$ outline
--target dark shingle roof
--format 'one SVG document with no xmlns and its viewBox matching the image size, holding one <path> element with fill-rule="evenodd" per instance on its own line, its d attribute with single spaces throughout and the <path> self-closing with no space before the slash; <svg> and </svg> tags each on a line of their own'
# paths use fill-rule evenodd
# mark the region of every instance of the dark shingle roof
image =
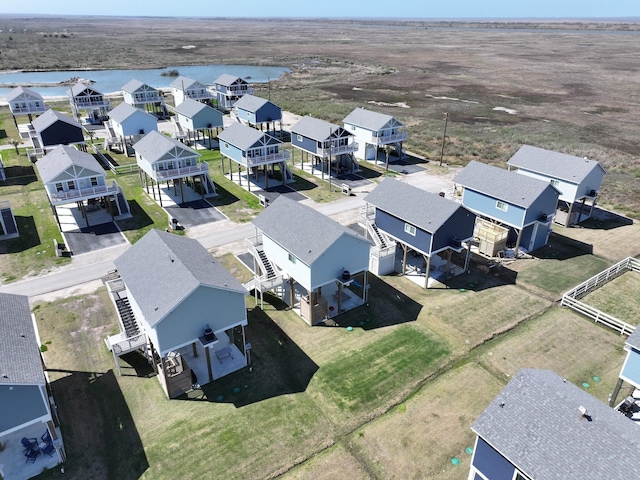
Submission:
<svg viewBox="0 0 640 480">
<path fill-rule="evenodd" d="M 61 121 L 69 124 L 80 129 L 83 127 L 79 124 L 76 120 L 69 116 L 60 112 L 50 109 L 40 115 L 32 121 L 32 125 L 37 132 L 41 132 L 50 126 L 57 121 Z"/>
<path fill-rule="evenodd" d="M 625 343 L 630 346 L 639 351 L 640 351 L 640 326 L 638 326 L 634 331 L 627 339 Z"/>
<path fill-rule="evenodd" d="M 527 145 L 523 145 L 511 158 L 507 164 L 568 182 L 578 184 L 595 169 L 601 169 L 604 173 L 604 169 L 597 161 L 543 149 Z"/>
<path fill-rule="evenodd" d="M 239 80 L 241 84 L 242 83 L 248 83 L 239 77 L 228 74 L 222 74 L 216 79 L 214 83 L 218 85 L 229 86 L 230 86 Z"/>
<path fill-rule="evenodd" d="M 105 176 L 104 170 L 96 159 L 90 154 L 79 151 L 74 146 L 59 145 L 45 155 L 36 163 L 36 167 L 43 183 L 47 183 L 54 179 L 63 172 L 72 166 L 76 166 L 83 169 L 86 169 L 98 176 Z"/>
<path fill-rule="evenodd" d="M 38 93 L 26 87 L 18 86 L 9 93 L 6 97 L 7 102 L 11 102 L 19 97 L 32 99 L 37 100 L 43 100 L 43 97 Z"/>
<path fill-rule="evenodd" d="M 372 111 L 359 107 L 352 111 L 342 122 L 362 127 L 374 131 L 378 131 L 394 119 L 392 116 Z"/>
<path fill-rule="evenodd" d="M 113 262 L 131 294 L 140 308 L 147 322 L 153 327 L 197 288 L 202 285 L 224 290 L 247 294 L 246 289 L 196 240 L 157 230 L 152 230 Z"/>
<path fill-rule="evenodd" d="M 161 159 L 175 148 L 189 153 L 189 156 L 200 156 L 197 152 L 184 144 L 157 131 L 153 130 L 145 135 L 145 136 L 133 145 L 133 149 L 143 157 L 148 162 L 153 163 Z"/>
<path fill-rule="evenodd" d="M 291 127 L 292 134 L 300 134 L 305 137 L 320 141 L 327 139 L 337 130 L 341 128 L 340 126 L 309 116 L 305 116 L 299 120 L 296 124 Z"/>
<path fill-rule="evenodd" d="M 0 365 L 0 384 L 34 384 L 43 385 L 45 381 L 39 348 L 38 341 L 32 319 L 28 300 L 28 296 L 0 293 L 0 357 L 2 361 Z"/>
<path fill-rule="evenodd" d="M 387 178 L 370 193 L 364 197 L 364 201 L 373 205 L 377 208 L 405 221 L 427 232 L 434 233 L 459 209 L 466 209 L 459 204 L 406 183 L 391 178 Z"/>
<path fill-rule="evenodd" d="M 640 429 L 635 423 L 550 370 L 521 369 L 472 425 L 473 430 L 531 479 L 560 480 L 582 480 L 586 478 L 614 480 L 626 480 L 637 477 L 640 452 Z M 586 407 L 590 420 L 583 418 L 579 410 L 580 406 Z"/>
<path fill-rule="evenodd" d="M 268 135 L 256 129 L 242 124 L 238 122 L 234 122 L 220 133 L 218 137 L 220 141 L 229 143 L 243 150 L 250 148 L 258 142 L 263 137 Z"/>
<path fill-rule="evenodd" d="M 470 189 L 520 207 L 527 208 L 549 188 L 553 188 L 548 182 L 489 165 L 472 160 L 467 166 L 460 171 L 453 180 L 453 182 Z"/>
<path fill-rule="evenodd" d="M 282 196 L 280 196 L 255 218 L 252 223 L 267 236 L 291 253 L 307 265 L 311 266 L 314 261 L 343 235 L 347 235 L 361 239 L 365 242 L 370 242 L 343 225 L 312 208 Z"/>
</svg>

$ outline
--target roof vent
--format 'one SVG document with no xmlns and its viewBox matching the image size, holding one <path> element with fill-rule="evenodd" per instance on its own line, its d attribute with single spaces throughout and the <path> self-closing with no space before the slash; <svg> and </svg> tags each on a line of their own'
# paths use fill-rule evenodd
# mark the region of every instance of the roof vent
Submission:
<svg viewBox="0 0 640 480">
<path fill-rule="evenodd" d="M 586 407 L 582 406 L 580 406 L 579 409 L 580 413 L 584 416 L 588 416 L 588 413 Z"/>
<path fill-rule="evenodd" d="M 505 402 L 504 401 L 500 401 L 502 402 L 499 402 L 499 405 L 502 409 L 505 405 Z"/>
</svg>

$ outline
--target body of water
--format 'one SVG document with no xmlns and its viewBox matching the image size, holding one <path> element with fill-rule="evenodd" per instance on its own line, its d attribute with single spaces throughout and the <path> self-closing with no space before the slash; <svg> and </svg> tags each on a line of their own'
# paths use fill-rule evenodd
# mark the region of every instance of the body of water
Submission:
<svg viewBox="0 0 640 480">
<path fill-rule="evenodd" d="M 225 73 L 243 78 L 250 83 L 261 83 L 276 79 L 289 70 L 283 67 L 235 65 L 201 65 L 199 66 L 170 66 L 160 69 L 124 70 L 96 70 L 0 73 L 0 97 L 4 98 L 14 88 L 6 88 L 1 85 L 38 83 L 36 84 L 51 84 L 51 86 L 41 86 L 27 87 L 46 97 L 52 97 L 67 96 L 68 86 L 60 86 L 55 84 L 76 77 L 87 79 L 95 81 L 94 88 L 104 94 L 119 93 L 124 85 L 131 80 L 135 79 L 156 88 L 166 88 L 176 77 L 161 76 L 162 72 L 175 69 L 183 76 L 189 77 L 206 85 L 212 85 L 219 76 Z"/>
</svg>

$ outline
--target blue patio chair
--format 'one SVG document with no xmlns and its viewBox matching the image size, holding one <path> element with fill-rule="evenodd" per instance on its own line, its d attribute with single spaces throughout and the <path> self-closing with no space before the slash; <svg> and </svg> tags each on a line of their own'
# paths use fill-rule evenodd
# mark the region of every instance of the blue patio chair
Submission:
<svg viewBox="0 0 640 480">
<path fill-rule="evenodd" d="M 30 462 L 31 460 L 34 464 L 36 459 L 40 454 L 40 451 L 36 448 L 37 449 L 30 450 L 24 453 L 26 457 L 26 463 Z"/>
<path fill-rule="evenodd" d="M 43 443 L 52 443 L 52 439 L 50 434 L 48 430 L 40 437 Z"/>
<path fill-rule="evenodd" d="M 47 443 L 41 450 L 43 454 L 47 454 L 51 457 L 56 450 L 56 449 L 53 444 L 54 443 Z"/>
<path fill-rule="evenodd" d="M 26 454 L 31 451 L 35 449 L 37 450 L 38 442 L 36 438 L 32 438 L 30 439 L 26 437 L 21 438 L 21 442 L 24 448 L 24 453 Z"/>
</svg>

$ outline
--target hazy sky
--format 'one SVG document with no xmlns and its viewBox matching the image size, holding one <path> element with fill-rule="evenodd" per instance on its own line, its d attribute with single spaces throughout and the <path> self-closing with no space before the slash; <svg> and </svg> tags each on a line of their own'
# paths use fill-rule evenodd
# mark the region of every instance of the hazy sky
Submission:
<svg viewBox="0 0 640 480">
<path fill-rule="evenodd" d="M 233 1 L 191 0 L 133 0 L 82 1 L 78 0 L 0 0 L 0 12 L 7 14 L 11 13 L 28 14 L 154 16 L 203 16 L 226 17 L 343 17 L 400 18 L 583 18 L 640 17 L 640 0 L 634 0 L 237 0 Z"/>
</svg>

